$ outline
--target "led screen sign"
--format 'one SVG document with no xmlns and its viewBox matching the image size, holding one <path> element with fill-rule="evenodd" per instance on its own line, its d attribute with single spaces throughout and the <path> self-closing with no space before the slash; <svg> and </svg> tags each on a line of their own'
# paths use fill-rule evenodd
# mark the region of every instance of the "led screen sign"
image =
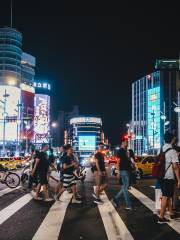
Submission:
<svg viewBox="0 0 180 240">
<path fill-rule="evenodd" d="M 6 111 L 5 113 L 7 121 L 6 120 L 5 129 L 5 140 L 8 141 L 15 141 L 17 138 L 17 123 L 18 115 L 17 106 L 19 102 L 20 104 L 20 89 L 16 87 L 12 86 L 1 86 L 0 89 L 0 132 L 0 140 L 2 143 L 3 137 L 3 133 L 4 125 L 3 127 L 4 111 L 4 106 L 5 98 L 4 100 L 5 89 L 6 91 L 7 96 L 6 101 Z M 10 119 L 14 119 L 16 121 L 9 121 Z"/>
<path fill-rule="evenodd" d="M 36 94 L 35 97 L 35 111 L 34 122 L 34 126 L 35 142 L 38 143 L 46 143 L 49 141 L 48 138 L 50 123 L 50 98 L 48 95 L 40 94 Z"/>
<path fill-rule="evenodd" d="M 96 149 L 96 137 L 94 136 L 79 136 L 79 151 L 95 151 Z"/>
<path fill-rule="evenodd" d="M 156 88 L 149 89 L 148 92 L 148 138 L 149 146 L 152 148 L 159 148 L 160 146 L 160 87 L 154 87 Z"/>
</svg>

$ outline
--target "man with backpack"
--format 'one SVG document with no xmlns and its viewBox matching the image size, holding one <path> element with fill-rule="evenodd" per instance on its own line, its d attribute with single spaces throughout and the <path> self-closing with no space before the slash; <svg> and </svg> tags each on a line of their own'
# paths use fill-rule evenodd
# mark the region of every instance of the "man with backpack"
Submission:
<svg viewBox="0 0 180 240">
<path fill-rule="evenodd" d="M 164 154 L 164 172 L 162 175 L 161 173 L 162 177 L 160 180 L 161 187 L 162 193 L 162 198 L 160 214 L 157 222 L 161 224 L 166 223 L 170 221 L 164 217 L 166 209 L 167 207 L 170 215 L 170 219 L 174 219 L 175 218 L 175 214 L 173 213 L 172 206 L 172 198 L 174 193 L 175 177 L 175 175 L 178 183 L 178 187 L 180 190 L 180 184 L 179 167 L 179 163 L 178 156 L 176 152 L 173 148 L 172 145 L 173 145 L 175 140 L 176 140 L 175 136 L 171 133 L 170 132 L 166 132 L 164 136 L 165 143 L 163 147 L 162 152 L 159 154 Z"/>
</svg>

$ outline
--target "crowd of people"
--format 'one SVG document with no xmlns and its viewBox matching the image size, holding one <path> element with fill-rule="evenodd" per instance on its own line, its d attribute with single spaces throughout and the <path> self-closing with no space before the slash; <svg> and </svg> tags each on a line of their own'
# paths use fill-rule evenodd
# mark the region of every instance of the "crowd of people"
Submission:
<svg viewBox="0 0 180 240">
<path fill-rule="evenodd" d="M 63 146 L 60 150 L 59 163 L 55 165 L 55 157 L 51 148 L 49 156 L 47 153 L 49 147 L 48 145 L 44 145 L 41 151 L 33 151 L 32 156 L 32 163 L 29 180 L 29 189 L 33 189 L 32 193 L 35 200 L 43 200 L 46 202 L 52 201 L 54 200 L 59 201 L 61 195 L 66 189 L 71 190 L 73 195 L 72 199 L 72 203 L 81 203 L 80 196 L 77 192 L 77 183 L 76 178 L 79 176 L 76 176 L 76 171 L 79 166 L 78 157 L 74 153 L 73 148 L 69 145 Z M 49 186 L 48 184 L 50 179 L 54 180 L 57 184 L 55 191 L 54 198 L 49 198 Z M 53 171 L 59 171 L 59 179 L 57 179 L 50 173 Z M 44 194 L 44 199 L 40 197 L 41 188 Z"/>
<path fill-rule="evenodd" d="M 40 152 L 37 151 L 32 154 L 33 161 L 31 173 L 29 180 L 29 187 L 32 188 L 35 186 L 34 191 L 35 191 L 34 198 L 36 200 L 43 200 L 40 196 L 40 190 L 43 189 L 44 195 L 44 201 L 50 201 L 54 200 L 59 201 L 63 192 L 67 190 L 72 193 L 72 203 L 81 203 L 81 197 L 78 193 L 77 188 L 77 181 L 78 177 L 76 174 L 79 167 L 79 161 L 78 156 L 74 153 L 73 149 L 70 145 L 62 146 L 60 150 L 60 156 L 59 163 L 55 164 L 55 158 L 51 149 L 49 156 L 47 155 L 48 145 L 45 145 Z M 158 223 L 166 223 L 170 220 L 164 217 L 167 210 L 168 210 L 171 219 L 177 218 L 173 210 L 176 206 L 176 199 L 179 194 L 180 184 L 180 164 L 179 160 L 180 154 L 180 148 L 175 144 L 177 140 L 173 134 L 169 132 L 166 132 L 164 138 L 165 143 L 158 156 L 164 153 L 164 174 L 161 179 L 157 179 L 156 186 L 161 192 L 161 204 L 158 210 L 157 208 L 158 219 Z M 114 173 L 117 177 L 121 186 L 119 191 L 110 202 L 117 208 L 121 203 L 124 197 L 127 210 L 133 210 L 132 202 L 128 191 L 131 187 L 132 184 L 136 182 L 136 174 L 137 168 L 133 151 L 128 148 L 128 143 L 123 140 L 117 153 L 117 160 L 118 158 L 116 173 Z M 92 163 L 91 170 L 94 176 L 95 184 L 95 192 L 93 193 L 94 203 L 99 204 L 103 204 L 101 197 L 108 184 L 108 175 L 106 170 L 103 149 L 104 151 L 104 144 L 100 142 L 99 147 L 94 156 L 94 162 Z M 48 182 L 50 178 L 57 182 L 55 190 L 54 198 L 49 198 L 49 191 Z M 59 171 L 59 179 L 54 178 L 51 173 L 52 170 Z"/>
<path fill-rule="evenodd" d="M 174 134 L 170 133 L 171 132 L 166 132 L 164 136 L 164 141 L 165 143 L 160 152 L 157 158 L 162 160 L 159 164 L 159 172 L 161 169 L 161 177 L 157 177 L 156 188 L 158 188 L 161 194 L 160 198 L 156 199 L 156 202 L 160 202 L 159 206 L 156 212 L 158 216 L 158 223 L 162 224 L 171 221 L 165 217 L 166 212 L 169 212 L 170 219 L 174 219 L 178 217 L 175 213 L 176 208 L 177 204 L 177 199 L 179 195 L 180 183 L 180 147 L 177 146 L 177 139 Z M 117 165 L 118 169 L 118 178 L 121 179 L 121 189 L 117 194 L 112 200 L 112 204 L 116 207 L 118 207 L 122 200 L 123 196 L 126 204 L 126 209 L 133 210 L 131 201 L 130 199 L 128 190 L 131 184 L 132 174 L 132 168 L 134 155 L 132 151 L 127 149 L 127 142 L 122 142 L 120 149 L 117 154 L 119 161 Z M 164 169 L 162 168 L 164 164 Z"/>
</svg>

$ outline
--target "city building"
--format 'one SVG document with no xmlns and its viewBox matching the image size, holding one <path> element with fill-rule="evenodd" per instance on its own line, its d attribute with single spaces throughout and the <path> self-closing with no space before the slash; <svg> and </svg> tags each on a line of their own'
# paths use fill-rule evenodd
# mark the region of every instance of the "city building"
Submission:
<svg viewBox="0 0 180 240">
<path fill-rule="evenodd" d="M 70 119 L 70 121 L 69 126 L 67 130 L 67 135 L 68 143 L 70 143 L 73 147 L 75 151 L 80 157 L 80 159 L 86 159 L 96 151 L 99 143 L 102 141 L 103 134 L 102 127 L 102 122 L 101 118 L 91 117 L 77 117 Z"/>
<path fill-rule="evenodd" d="M 18 152 L 23 148 L 27 149 L 28 142 L 32 141 L 33 137 L 34 108 L 34 97 L 35 91 L 33 86 L 35 73 L 35 58 L 29 54 L 22 51 L 22 34 L 14 28 L 6 27 L 0 29 L 0 96 L 0 148 L 4 154 L 15 151 Z M 24 143 L 26 143 L 24 147 L 23 147 Z"/>
<path fill-rule="evenodd" d="M 159 150 L 163 143 L 163 135 L 166 130 L 170 130 L 178 133 L 178 114 L 174 110 L 176 104 L 178 107 L 178 93 L 180 90 L 180 81 L 179 60 L 157 60 L 154 72 L 143 77 L 132 84 L 132 122 L 130 128 L 130 132 L 135 136 L 133 140 L 131 140 L 131 146 L 134 150 L 136 154 L 140 155 L 146 153 L 155 154 Z"/>
<path fill-rule="evenodd" d="M 67 135 L 66 131 L 69 125 L 70 119 L 79 116 L 79 106 L 75 105 L 72 110 L 73 111 L 59 111 L 58 115 L 57 124 L 57 129 L 56 134 L 54 134 L 55 145 L 57 146 L 61 146 L 67 143 Z"/>
<path fill-rule="evenodd" d="M 15 29 L 7 27 L 3 27 L 5 28 L 0 28 L 0 145 L 1 153 L 5 154 L 9 151 L 15 150 L 15 146 L 17 145 L 17 141 L 19 133 L 18 126 L 18 117 L 19 119 L 17 107 L 18 103 L 20 103 L 21 99 L 21 92 L 20 88 L 21 78 L 21 68 L 22 46 L 22 34 Z"/>
<path fill-rule="evenodd" d="M 51 87 L 49 83 L 41 81 L 35 81 L 34 84 L 35 90 L 34 109 L 34 143 L 35 145 L 40 147 L 43 143 L 48 143 L 52 140 L 52 136 L 50 134 L 50 95 Z"/>
<path fill-rule="evenodd" d="M 22 70 L 21 75 L 21 82 L 20 86 L 21 90 L 21 104 L 19 105 L 20 117 L 23 121 L 21 121 L 20 128 L 20 139 L 26 139 L 26 141 L 30 141 L 29 142 L 33 140 L 34 130 L 34 103 L 35 91 L 34 84 L 35 70 L 34 70 L 36 63 L 35 57 L 31 55 L 24 52 L 22 53 L 21 66 Z"/>
</svg>

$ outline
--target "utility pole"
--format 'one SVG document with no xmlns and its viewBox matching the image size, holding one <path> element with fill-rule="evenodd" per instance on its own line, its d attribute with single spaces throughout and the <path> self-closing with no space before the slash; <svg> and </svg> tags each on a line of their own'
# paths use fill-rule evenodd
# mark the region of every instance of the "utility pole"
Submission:
<svg viewBox="0 0 180 240">
<path fill-rule="evenodd" d="M 4 116 L 3 121 L 3 152 L 4 156 L 6 151 L 5 150 L 6 135 L 6 115 L 7 117 L 6 109 L 7 97 L 9 97 L 9 93 L 8 95 L 6 90 L 5 88 L 5 94 L 3 95 L 4 99 L 3 104 L 4 104 L 3 113 L 3 118 Z"/>
</svg>

